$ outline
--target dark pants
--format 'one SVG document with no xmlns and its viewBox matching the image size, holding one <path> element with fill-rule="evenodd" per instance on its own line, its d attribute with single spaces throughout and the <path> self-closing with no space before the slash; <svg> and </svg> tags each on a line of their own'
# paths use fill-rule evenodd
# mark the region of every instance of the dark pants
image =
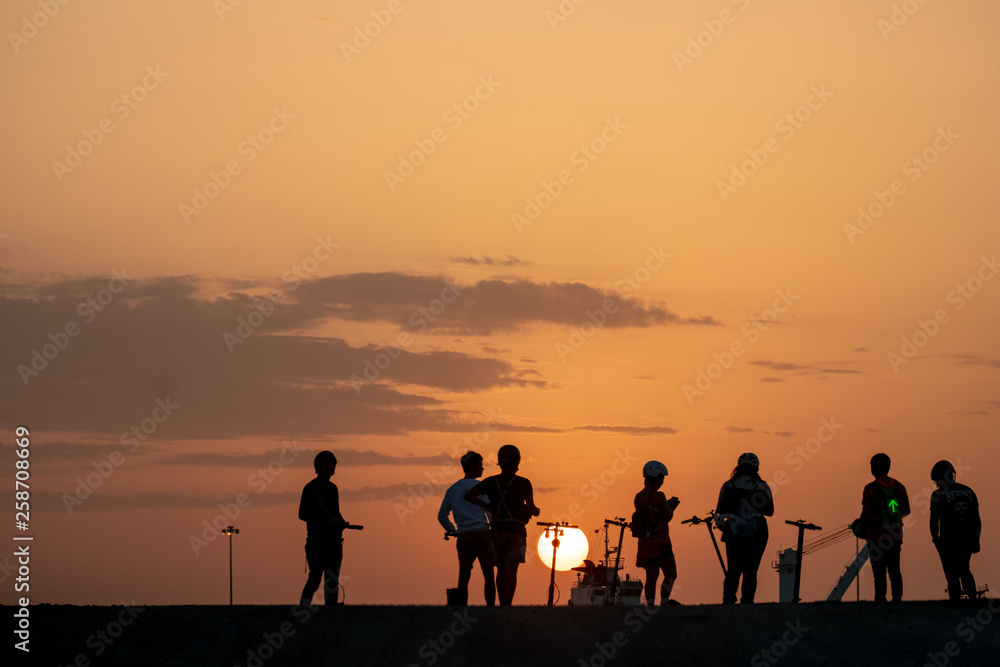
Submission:
<svg viewBox="0 0 1000 667">
<path fill-rule="evenodd" d="M 493 546 L 490 531 L 486 530 L 465 532 L 460 534 L 457 539 L 457 548 L 459 563 L 458 595 L 460 604 L 468 604 L 468 586 L 470 581 L 474 563 L 478 558 L 484 579 L 484 598 L 487 606 L 495 606 L 496 588 L 494 574 L 494 563 Z"/>
<path fill-rule="evenodd" d="M 331 542 L 317 543 L 307 543 L 305 549 L 309 572 L 308 577 L 300 598 L 300 604 L 307 605 L 311 604 L 313 596 L 319 588 L 321 580 L 325 580 L 324 585 L 325 604 L 330 605 L 337 604 L 339 589 L 339 578 L 343 555 L 343 539 L 337 539 Z"/>
<path fill-rule="evenodd" d="M 938 552 L 941 560 L 948 586 L 949 598 L 953 601 L 959 601 L 962 591 L 973 601 L 976 597 L 976 587 L 975 580 L 970 568 L 970 564 L 972 552 L 970 548 L 952 544 L 938 545 Z"/>
<path fill-rule="evenodd" d="M 723 604 L 731 604 L 736 602 L 736 595 L 742 577 L 741 604 L 753 604 L 757 585 L 757 572 L 766 548 L 767 536 L 759 536 L 753 540 L 747 541 L 741 541 L 733 539 L 726 540 L 727 573 L 724 580 L 723 597 Z"/>
<path fill-rule="evenodd" d="M 885 602 L 887 598 L 887 585 L 886 578 L 887 574 L 891 586 L 892 600 L 897 602 L 902 600 L 903 590 L 903 583 L 900 568 L 901 542 L 886 534 L 882 536 L 876 541 L 868 540 L 869 555 L 874 579 L 875 602 Z"/>
</svg>

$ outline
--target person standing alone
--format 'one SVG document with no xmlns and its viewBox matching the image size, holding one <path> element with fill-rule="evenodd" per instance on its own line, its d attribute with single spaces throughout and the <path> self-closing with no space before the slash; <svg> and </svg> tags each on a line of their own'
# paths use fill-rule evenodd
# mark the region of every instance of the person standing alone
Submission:
<svg viewBox="0 0 1000 667">
<path fill-rule="evenodd" d="M 324 582 L 325 605 L 337 605 L 340 572 L 343 556 L 343 532 L 349 524 L 342 517 L 339 506 L 339 494 L 337 486 L 329 480 L 334 475 L 337 463 L 335 455 L 329 451 L 320 451 L 314 459 L 316 478 L 307 483 L 303 489 L 298 514 L 299 519 L 307 523 L 307 536 L 305 548 L 309 572 L 307 581 L 301 593 L 300 604 L 310 605 L 322 579 Z"/>
</svg>

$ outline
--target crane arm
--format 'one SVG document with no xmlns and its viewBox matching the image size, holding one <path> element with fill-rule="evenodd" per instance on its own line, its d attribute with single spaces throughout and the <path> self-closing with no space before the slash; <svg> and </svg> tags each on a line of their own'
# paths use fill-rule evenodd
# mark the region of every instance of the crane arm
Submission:
<svg viewBox="0 0 1000 667">
<path fill-rule="evenodd" d="M 866 543 L 861 549 L 857 556 L 848 566 L 828 596 L 826 601 L 840 601 L 854 580 L 869 557 L 868 543 Z"/>
</svg>

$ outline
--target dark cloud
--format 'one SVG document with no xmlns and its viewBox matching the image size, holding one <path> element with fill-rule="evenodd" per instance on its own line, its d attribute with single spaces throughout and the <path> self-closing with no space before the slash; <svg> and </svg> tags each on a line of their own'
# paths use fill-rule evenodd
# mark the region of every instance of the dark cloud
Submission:
<svg viewBox="0 0 1000 667">
<path fill-rule="evenodd" d="M 72 496 L 74 489 L 68 488 L 64 492 L 36 491 L 32 493 L 33 508 L 42 511 L 53 511 L 66 512 L 68 508 L 75 514 L 79 512 L 179 509 L 201 510 L 193 523 L 194 530 L 202 519 L 211 519 L 213 511 L 218 513 L 220 505 L 232 504 L 240 493 L 246 494 L 250 500 L 248 507 L 275 507 L 299 502 L 301 492 L 272 493 L 268 492 L 259 493 L 246 488 L 228 493 L 211 494 L 174 492 L 150 492 L 119 494 L 97 491 L 81 501 Z M 64 494 L 73 499 L 68 502 L 64 500 Z"/>
<path fill-rule="evenodd" d="M 780 378 L 774 377 L 763 377 L 760 381 L 763 383 L 772 383 L 785 382 L 785 380 Z"/>
<path fill-rule="evenodd" d="M 445 277 L 416 276 L 397 273 L 366 274 L 362 273 L 321 278 L 302 285 L 297 295 L 300 305 L 317 318 L 328 317 L 364 322 L 383 321 L 392 323 L 407 331 L 430 331 L 449 334 L 479 335 L 523 329 L 531 325 L 548 324 L 574 325 L 586 320 L 586 312 L 600 310 L 607 299 L 614 299 L 618 310 L 608 316 L 605 327 L 647 327 L 677 324 L 719 325 L 718 321 L 710 316 L 683 318 L 658 305 L 646 305 L 631 299 L 624 299 L 611 291 L 597 289 L 581 283 L 537 283 L 522 279 L 510 280 L 489 279 L 461 287 Z"/>
<path fill-rule="evenodd" d="M 120 443 L 110 444 L 101 444 L 45 439 L 33 442 L 31 450 L 31 457 L 32 465 L 43 466 L 45 470 L 65 466 L 71 466 L 92 461 L 107 461 L 109 456 L 116 451 L 125 456 L 132 455 L 128 451 L 129 447 L 124 447 Z M 11 443 L 4 443 L 0 448 L 0 460 L 7 462 L 13 461 L 15 457 L 15 449 Z M 147 453 L 137 449 L 135 455 Z"/>
<path fill-rule="evenodd" d="M 69 505 L 73 513 L 107 511 L 182 509 L 199 510 L 193 522 L 193 529 L 197 528 L 202 520 L 209 519 L 220 510 L 219 506 L 232 504 L 241 493 L 249 497 L 249 507 L 274 507 L 299 504 L 301 491 L 275 493 L 267 491 L 260 492 L 248 487 L 229 492 L 211 493 L 153 492 L 121 494 L 95 492 L 81 502 L 70 500 Z M 341 503 L 400 500 L 415 497 L 441 496 L 451 483 L 439 484 L 426 482 L 414 484 L 403 483 L 384 486 L 366 486 L 356 489 L 339 487 Z M 73 489 L 68 489 L 64 492 L 36 491 L 32 494 L 33 507 L 39 511 L 67 512 L 67 504 L 64 500 L 64 493 L 72 495 Z"/>
<path fill-rule="evenodd" d="M 467 430 L 475 418 L 446 408 L 444 401 L 405 388 L 420 387 L 447 392 L 475 392 L 507 387 L 546 387 L 536 370 L 523 370 L 504 360 L 448 351 L 417 352 L 402 348 L 384 369 L 385 352 L 376 346 L 354 347 L 343 340 L 286 333 L 293 323 L 316 321 L 293 302 L 279 303 L 255 330 L 245 323 L 246 339 L 234 336 L 261 300 L 241 293 L 214 298 L 199 297 L 193 280 L 185 277 L 130 283 L 97 311 L 86 301 L 108 286 L 107 278 L 63 282 L 47 286 L 6 285 L 0 301 L 0 321 L 4 322 L 4 338 L 0 353 L 0 401 L 9 416 L 46 432 L 69 431 L 116 439 L 144 423 L 155 428 L 154 441 L 182 438 L 232 438 L 250 434 L 279 437 L 369 433 L 400 434 L 421 430 L 449 432 Z M 153 422 L 158 400 L 177 406 L 166 419 Z M 30 368 L 34 360 L 40 370 L 24 384 L 16 368 Z M 362 385 L 366 370 L 377 383 Z M 77 335 L 65 335 L 68 324 Z M 224 334 L 232 336 L 228 347 Z"/>
<path fill-rule="evenodd" d="M 405 342 L 397 346 L 353 345 L 341 338 L 306 335 L 329 321 L 388 322 L 415 336 L 423 326 L 429 331 L 511 331 L 535 325 L 577 324 L 609 298 L 615 298 L 619 310 L 608 318 L 607 327 L 646 327 L 709 321 L 713 318 L 684 319 L 660 306 L 642 304 L 580 283 L 536 283 L 525 280 L 485 280 L 462 288 L 441 278 L 392 273 L 343 275 L 273 288 L 258 284 L 256 293 L 234 290 L 220 296 L 208 293 L 209 281 L 183 276 L 113 283 L 110 275 L 76 279 L 56 278 L 45 284 L 5 284 L 0 287 L 0 320 L 4 326 L 0 357 L 0 397 L 5 413 L 44 431 L 83 433 L 91 443 L 102 436 L 113 443 L 143 427 L 140 440 L 154 443 L 180 439 L 229 439 L 245 436 L 324 438 L 344 434 L 403 434 L 416 431 L 462 432 L 476 425 L 479 417 L 451 409 L 442 394 L 480 392 L 506 388 L 549 388 L 540 371 L 523 366 L 531 362 L 438 349 L 417 350 Z M 537 426 L 508 426 L 518 432 L 554 432 Z M 252 282 L 226 284 L 250 290 Z M 89 450 L 79 449 L 70 457 L 82 458 Z M 175 406 L 165 416 L 161 405 Z M 435 301 L 445 295 L 452 303 Z"/>
<path fill-rule="evenodd" d="M 730 432 L 737 433 L 754 433 L 755 429 L 751 427 L 736 426 L 727 426 L 725 430 Z"/>
<path fill-rule="evenodd" d="M 338 466 L 356 467 L 369 466 L 424 466 L 455 465 L 456 458 L 444 453 L 421 456 L 410 454 L 399 456 L 368 450 L 343 449 L 331 447 L 337 458 Z M 276 449 L 254 454 L 244 453 L 228 454 L 205 452 L 189 453 L 170 457 L 157 461 L 156 465 L 189 465 L 196 466 L 262 468 L 275 461 L 282 461 L 281 456 L 283 452 L 286 460 L 290 458 L 289 453 Z M 315 447 L 307 450 L 300 450 L 295 457 L 287 466 L 312 469 Z"/>
<path fill-rule="evenodd" d="M 974 410 L 970 411 L 950 411 L 945 414 L 951 415 L 974 416 L 991 416 L 991 413 L 983 410 Z"/>
<path fill-rule="evenodd" d="M 775 435 L 780 437 L 787 438 L 793 437 L 796 433 L 789 431 L 784 431 L 780 432 L 775 432 L 771 435 Z"/>
</svg>

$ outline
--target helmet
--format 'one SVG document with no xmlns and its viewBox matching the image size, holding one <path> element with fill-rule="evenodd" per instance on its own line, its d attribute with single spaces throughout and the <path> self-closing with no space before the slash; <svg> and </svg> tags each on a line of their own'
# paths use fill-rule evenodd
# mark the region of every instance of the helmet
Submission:
<svg viewBox="0 0 1000 667">
<path fill-rule="evenodd" d="M 759 467 L 759 459 L 756 454 L 748 452 L 749 453 L 744 453 L 739 456 L 737 466 L 740 466 L 745 464 L 751 466 L 756 469 L 760 468 Z"/>
<path fill-rule="evenodd" d="M 944 480 L 951 474 L 954 475 L 956 471 L 953 465 L 948 460 L 942 460 L 933 465 L 930 475 L 931 479 L 935 481 Z"/>
<path fill-rule="evenodd" d="M 652 477 L 665 476 L 669 473 L 666 467 L 663 463 L 655 460 L 651 460 L 644 465 L 642 472 L 644 477 Z"/>
<path fill-rule="evenodd" d="M 499 448 L 497 456 L 497 460 L 499 464 L 508 463 L 516 463 L 520 462 L 521 458 L 520 452 L 516 446 L 509 444 L 507 444 Z"/>
</svg>

